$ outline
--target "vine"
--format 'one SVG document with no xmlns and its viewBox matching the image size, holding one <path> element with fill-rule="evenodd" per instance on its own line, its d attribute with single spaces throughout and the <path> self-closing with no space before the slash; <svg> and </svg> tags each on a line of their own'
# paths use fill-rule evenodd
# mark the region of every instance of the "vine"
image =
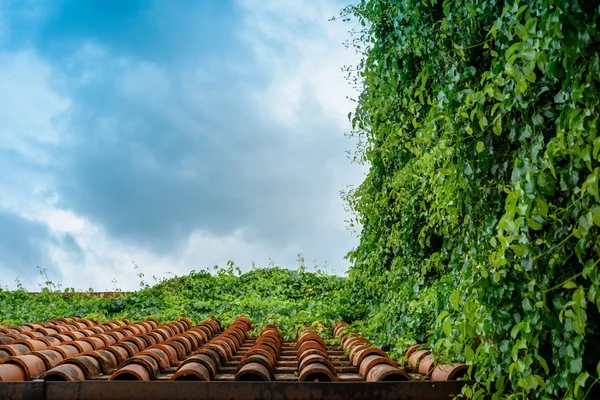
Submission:
<svg viewBox="0 0 600 400">
<path fill-rule="evenodd" d="M 364 182 L 345 196 L 355 214 L 351 224 L 362 227 L 359 245 L 351 252 L 350 286 L 353 296 L 366 304 L 363 331 L 384 343 L 392 336 L 392 352 L 399 356 L 411 342 L 427 342 L 437 354 L 468 364 L 478 385 L 465 389 L 468 397 L 550 397 L 583 398 L 600 375 L 600 275 L 597 268 L 600 255 L 600 176 L 598 124 L 600 67 L 598 26 L 600 7 L 594 2 L 566 0 L 503 1 L 495 0 L 364 0 L 343 10 L 342 17 L 358 21 L 364 28 L 357 33 L 352 44 L 363 56 L 355 74 L 349 69 L 351 80 L 362 87 L 351 121 L 360 145 L 355 160 L 367 163 L 371 168 Z"/>
<path fill-rule="evenodd" d="M 88 292 L 77 292 L 72 289 L 60 290 L 52 281 L 47 281 L 38 294 L 31 294 L 22 287 L 18 290 L 0 290 L 0 324 L 13 325 L 49 320 L 73 315 L 104 320 L 123 318 L 141 320 L 152 317 L 166 323 L 187 315 L 194 323 L 215 315 L 226 325 L 231 323 L 240 315 L 248 315 L 258 328 L 274 321 L 282 327 L 282 333 L 289 338 L 295 338 L 298 327 L 311 324 L 318 329 L 323 329 L 324 325 L 331 327 L 335 321 L 356 319 L 355 311 L 349 307 L 348 292 L 344 289 L 345 278 L 329 275 L 322 271 L 307 272 L 301 257 L 298 270 L 288 270 L 274 266 L 264 269 L 259 268 L 243 273 L 231 262 L 224 268 L 193 272 L 188 275 L 159 280 L 155 285 L 149 286 L 144 280 L 144 275 L 139 266 L 134 263 L 140 282 L 141 289 L 135 292 L 125 293 L 118 290 L 104 298 L 94 294 L 92 289 Z"/>
</svg>

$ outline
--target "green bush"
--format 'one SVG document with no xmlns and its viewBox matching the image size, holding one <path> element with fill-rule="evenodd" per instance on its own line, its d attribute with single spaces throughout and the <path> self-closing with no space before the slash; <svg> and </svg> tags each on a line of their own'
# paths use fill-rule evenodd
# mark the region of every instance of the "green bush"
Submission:
<svg viewBox="0 0 600 400">
<path fill-rule="evenodd" d="M 355 157 L 371 166 L 365 181 L 345 197 L 356 215 L 353 224 L 363 226 L 359 245 L 349 255 L 353 265 L 349 276 L 352 295 L 367 306 L 362 330 L 383 344 L 391 338 L 396 354 L 415 341 L 428 343 L 440 357 L 477 367 L 469 372 L 481 385 L 466 390 L 474 398 L 493 391 L 495 399 L 502 396 L 565 397 L 582 398 L 599 377 L 600 238 L 600 177 L 598 124 L 600 77 L 598 21 L 600 8 L 595 1 L 542 0 L 528 1 L 458 0 L 364 0 L 345 9 L 342 15 L 363 25 L 352 43 L 364 56 L 352 78 L 363 87 L 350 121 L 361 144 Z"/>
<path fill-rule="evenodd" d="M 321 271 L 307 272 L 302 266 L 297 270 L 288 270 L 280 268 L 255 269 L 243 274 L 230 263 L 229 268 L 216 269 L 210 273 L 205 270 L 163 281 L 151 287 L 144 284 L 145 288 L 131 293 L 124 293 L 118 297 L 98 297 L 87 292 L 59 291 L 46 288 L 39 294 L 31 295 L 23 289 L 15 291 L 0 290 L 0 324 L 20 324 L 69 316 L 93 317 L 103 320 L 125 317 L 138 321 L 152 316 L 163 322 L 171 321 L 186 315 L 196 323 L 211 316 L 219 317 L 226 326 L 240 315 L 248 315 L 259 329 L 266 324 L 275 322 L 281 326 L 286 337 L 295 338 L 297 329 L 302 325 L 317 322 L 331 327 L 334 321 L 355 319 L 353 311 L 346 306 L 348 293 L 344 288 L 345 278 L 325 274 Z"/>
</svg>

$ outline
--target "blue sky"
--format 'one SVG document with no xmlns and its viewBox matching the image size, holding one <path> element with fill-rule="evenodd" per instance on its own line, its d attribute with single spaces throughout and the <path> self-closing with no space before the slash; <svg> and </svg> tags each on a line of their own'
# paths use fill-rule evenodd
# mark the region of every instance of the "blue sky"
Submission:
<svg viewBox="0 0 600 400">
<path fill-rule="evenodd" d="M 140 0 L 0 0 L 0 273 L 2 286 L 14 287 L 16 278 L 32 290 L 42 281 L 35 266 L 46 268 L 50 278 L 66 287 L 108 289 L 115 286 L 134 290 L 139 282 L 132 264 L 135 260 L 147 277 L 181 274 L 233 260 L 244 271 L 253 265 L 266 266 L 270 259 L 282 266 L 295 267 L 298 253 L 338 274 L 348 267 L 343 257 L 357 242 L 345 226 L 346 213 L 338 192 L 349 184 L 358 184 L 365 173 L 345 157 L 355 144 L 343 134 L 349 130 L 347 118 L 355 94 L 342 76 L 341 66 L 358 62 L 355 54 L 341 44 L 348 39 L 348 24 L 327 21 L 345 4 L 337 0 L 144 1 Z"/>
</svg>

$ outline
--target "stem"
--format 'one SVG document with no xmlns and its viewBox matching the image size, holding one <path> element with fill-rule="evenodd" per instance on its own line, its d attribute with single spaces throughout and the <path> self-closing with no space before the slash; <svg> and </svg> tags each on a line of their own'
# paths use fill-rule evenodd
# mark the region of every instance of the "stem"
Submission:
<svg viewBox="0 0 600 400">
<path fill-rule="evenodd" d="M 594 384 L 600 383 L 600 378 L 595 378 L 593 383 L 592 384 L 588 389 L 586 392 L 586 393 L 583 398 L 585 400 L 587 397 L 592 388 L 596 385 Z"/>
<path fill-rule="evenodd" d="M 574 200 L 565 208 L 558 211 L 553 215 L 556 216 L 557 216 L 568 210 L 574 205 L 575 205 L 578 200 Z"/>
<path fill-rule="evenodd" d="M 492 41 L 491 37 L 490 39 L 486 40 L 483 42 L 470 46 L 463 48 L 466 49 L 464 50 L 469 49 L 483 45 L 483 44 L 488 43 L 491 39 Z"/>
<path fill-rule="evenodd" d="M 582 271 L 570 277 L 558 284 L 552 287 L 541 292 L 542 293 L 544 294 L 548 292 L 552 291 L 561 287 L 567 282 L 573 280 L 582 275 L 583 271 Z"/>
<path fill-rule="evenodd" d="M 559 243 L 543 252 L 533 258 L 536 259 L 536 260 L 550 252 L 561 246 L 573 236 L 573 232 L 571 232 L 568 236 Z"/>
</svg>

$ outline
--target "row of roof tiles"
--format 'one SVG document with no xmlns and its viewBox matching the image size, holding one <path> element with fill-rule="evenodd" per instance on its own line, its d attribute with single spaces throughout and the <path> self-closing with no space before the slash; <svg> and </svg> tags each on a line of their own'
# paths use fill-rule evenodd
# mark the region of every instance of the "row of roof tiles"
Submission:
<svg viewBox="0 0 600 400">
<path fill-rule="evenodd" d="M 349 326 L 346 322 L 342 322 L 333 327 L 334 336 L 339 338 L 353 365 L 359 367 L 360 373 L 366 377 L 368 381 L 405 380 L 411 380 L 415 379 L 422 380 L 443 381 L 460 379 L 466 375 L 468 368 L 465 364 L 459 363 L 448 364 L 442 363 L 436 365 L 433 353 L 427 349 L 421 349 L 422 344 L 416 344 L 408 348 L 405 356 L 408 360 L 408 367 L 401 367 L 387 356 L 384 351 L 375 347 L 365 338 L 355 332 L 346 332 Z"/>
<path fill-rule="evenodd" d="M 414 346 L 408 350 L 409 367 L 401 367 L 383 351 L 375 347 L 365 338 L 349 330 L 348 324 L 342 323 L 332 329 L 340 345 L 328 345 L 316 331 L 308 329 L 299 334 L 295 341 L 284 340 L 278 327 L 274 325 L 265 326 L 258 337 L 249 336 L 253 324 L 247 317 L 240 317 L 224 331 L 219 320 L 212 318 L 193 326 L 187 318 L 161 325 L 154 319 L 133 323 L 126 319 L 104 322 L 71 318 L 64 318 L 44 323 L 5 327 L 0 326 L 0 375 L 0 381 L 27 381 L 37 379 L 71 381 L 94 380 L 133 380 L 270 381 L 372 381 L 449 380 L 459 378 L 467 369 L 463 364 L 434 366 L 433 355 L 427 350 L 420 350 Z"/>
</svg>

